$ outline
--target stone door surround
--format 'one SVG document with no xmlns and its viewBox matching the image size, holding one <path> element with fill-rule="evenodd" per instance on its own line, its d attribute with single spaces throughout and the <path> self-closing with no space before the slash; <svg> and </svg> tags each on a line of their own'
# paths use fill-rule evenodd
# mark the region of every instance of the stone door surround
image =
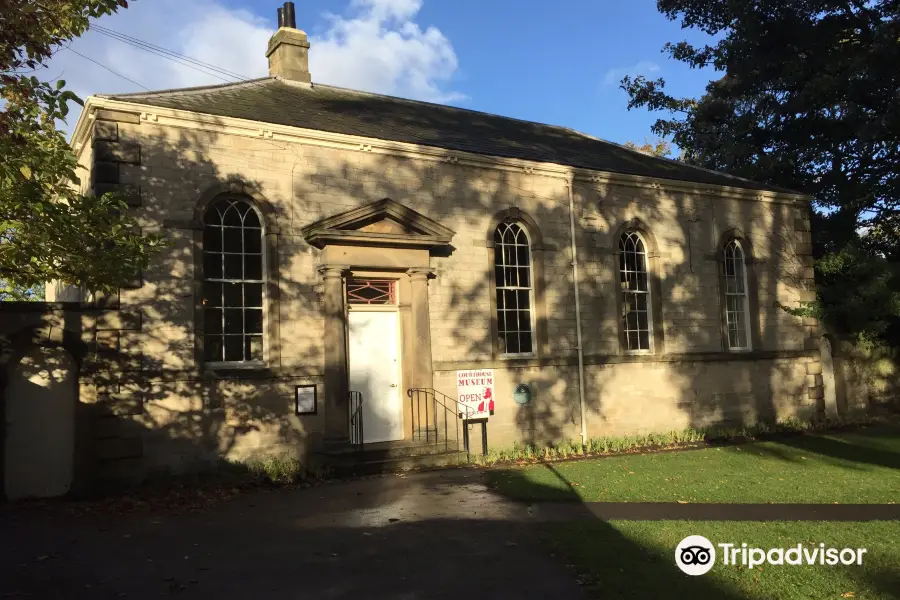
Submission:
<svg viewBox="0 0 900 600">
<path fill-rule="evenodd" d="M 348 371 L 346 281 L 351 276 L 366 277 L 376 273 L 396 277 L 401 291 L 401 337 L 404 380 L 410 387 L 433 387 L 433 372 L 427 286 L 434 273 L 430 265 L 430 250 L 448 246 L 455 232 L 429 218 L 390 199 L 384 199 L 373 203 L 322 219 L 303 228 L 302 234 L 308 243 L 321 250 L 319 272 L 323 279 L 324 353 L 324 376 L 325 446 L 330 447 L 349 445 L 349 375 Z"/>
</svg>

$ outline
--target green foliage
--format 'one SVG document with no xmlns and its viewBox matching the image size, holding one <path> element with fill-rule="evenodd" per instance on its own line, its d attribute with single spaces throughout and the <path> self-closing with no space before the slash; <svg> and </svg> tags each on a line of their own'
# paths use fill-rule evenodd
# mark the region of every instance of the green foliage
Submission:
<svg viewBox="0 0 900 600">
<path fill-rule="evenodd" d="M 31 287 L 26 287 L 9 283 L 4 280 L 0 279 L 0 301 L 40 301 L 45 299 L 45 285 L 41 284 Z"/>
<path fill-rule="evenodd" d="M 829 324 L 829 329 L 845 338 L 872 341 L 879 339 L 892 339 L 895 335 L 891 330 L 897 327 L 900 314 L 900 265 L 861 248 L 856 244 L 849 244 L 838 251 L 827 254 L 816 261 L 816 272 L 818 285 L 817 300 L 798 307 L 781 307 L 794 316 L 818 318 Z"/>
<path fill-rule="evenodd" d="M 240 465 L 247 469 L 255 480 L 272 485 L 282 485 L 302 482 L 310 475 L 302 464 L 295 458 L 288 455 L 270 455 L 260 458 L 256 458 L 243 461 Z"/>
<path fill-rule="evenodd" d="M 107 194 L 100 198 L 78 193 L 77 160 L 55 122 L 67 118 L 69 102 L 81 102 L 60 79 L 54 83 L 43 82 L 30 73 L 38 69 L 64 43 L 83 33 L 90 19 L 109 14 L 128 5 L 122 0 L 58 0 L 51 2 L 13 0 L 0 7 L 0 186 L 0 275 L 10 287 L 26 289 L 53 279 L 99 291 L 113 290 L 146 267 L 150 256 L 163 242 L 158 235 L 141 235 L 123 199 Z"/>
<path fill-rule="evenodd" d="M 900 89 L 900 6 L 892 0 L 865 2 L 833 2 L 829 0 L 785 0 L 777 3 L 760 0 L 657 0 L 659 10 L 670 19 L 715 37 L 710 44 L 697 46 L 685 41 L 666 44 L 665 49 L 671 57 L 692 67 L 713 67 L 721 76 L 708 84 L 702 98 L 677 98 L 666 93 L 664 79 L 624 78 L 621 87 L 630 95 L 629 108 L 640 107 L 667 112 L 672 116 L 657 121 L 652 132 L 672 139 L 688 162 L 811 195 L 818 211 L 814 218 L 813 239 L 820 282 L 819 312 L 829 325 L 865 335 L 885 330 L 884 321 L 900 317 L 894 296 L 898 281 L 885 261 L 896 262 L 900 239 Z M 871 308 L 885 300 L 888 310 Z"/>
<path fill-rule="evenodd" d="M 878 423 L 883 420 L 874 417 L 846 418 L 827 420 L 807 421 L 793 416 L 776 422 L 762 422 L 741 426 L 717 426 L 621 436 L 605 436 L 590 438 L 584 446 L 578 440 L 566 440 L 554 445 L 544 446 L 520 445 L 517 441 L 511 449 L 490 449 L 487 456 L 473 455 L 472 459 L 476 464 L 485 465 L 515 462 L 534 462 L 564 460 L 581 456 L 608 455 L 650 451 L 706 442 L 740 441 L 758 439 L 773 435 L 826 430 L 837 427 Z"/>
<path fill-rule="evenodd" d="M 643 144 L 639 145 L 637 143 L 630 141 L 625 142 L 624 146 L 628 148 L 648 155 L 666 158 L 671 156 L 672 152 L 671 144 L 666 139 L 658 139 L 652 142 L 645 139 Z"/>
</svg>

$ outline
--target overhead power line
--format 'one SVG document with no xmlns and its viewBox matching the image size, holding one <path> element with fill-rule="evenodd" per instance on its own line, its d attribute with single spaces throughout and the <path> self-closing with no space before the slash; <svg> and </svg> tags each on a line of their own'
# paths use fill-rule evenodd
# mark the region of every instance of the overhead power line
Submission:
<svg viewBox="0 0 900 600">
<path fill-rule="evenodd" d="M 198 60 L 188 56 L 95 24 L 90 28 L 105 36 L 161 57 L 218 79 L 231 84 L 234 80 L 247 82 L 248 78 L 242 75 L 203 61 Z"/>
<path fill-rule="evenodd" d="M 98 61 L 75 50 L 68 46 L 67 45 L 66 49 L 83 58 L 99 66 L 113 74 L 138 86 L 149 92 L 150 89 L 136 81 L 110 68 Z"/>
</svg>

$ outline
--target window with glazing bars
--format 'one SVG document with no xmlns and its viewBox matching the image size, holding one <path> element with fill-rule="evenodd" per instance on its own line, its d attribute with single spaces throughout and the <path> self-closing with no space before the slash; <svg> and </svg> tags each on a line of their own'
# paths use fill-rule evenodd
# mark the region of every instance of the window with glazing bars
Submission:
<svg viewBox="0 0 900 600">
<path fill-rule="evenodd" d="M 748 331 L 749 317 L 749 309 L 744 252 L 738 240 L 730 240 L 724 248 L 724 265 L 725 313 L 729 350 L 750 350 L 750 339 Z"/>
<path fill-rule="evenodd" d="M 496 228 L 494 235 L 494 259 L 499 350 L 501 354 L 511 355 L 534 354 L 533 327 L 533 285 L 530 243 L 526 230 L 517 222 L 503 222 Z"/>
<path fill-rule="evenodd" d="M 635 232 L 626 232 L 619 241 L 620 282 L 622 293 L 622 321 L 623 343 L 627 351 L 651 351 L 651 303 L 646 246 L 639 234 Z"/>
<path fill-rule="evenodd" d="M 261 362 L 263 358 L 263 228 L 257 211 L 245 200 L 227 197 L 213 201 L 205 212 L 203 235 L 203 287 L 204 359 L 208 362 Z"/>
</svg>

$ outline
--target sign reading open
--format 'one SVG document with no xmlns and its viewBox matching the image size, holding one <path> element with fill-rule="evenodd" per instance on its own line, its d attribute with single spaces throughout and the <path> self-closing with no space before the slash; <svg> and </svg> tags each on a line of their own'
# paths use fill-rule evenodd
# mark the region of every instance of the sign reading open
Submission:
<svg viewBox="0 0 900 600">
<path fill-rule="evenodd" d="M 457 371 L 457 390 L 461 416 L 465 419 L 476 419 L 489 417 L 494 411 L 494 372 L 492 368 L 483 370 L 469 370 Z"/>
</svg>

